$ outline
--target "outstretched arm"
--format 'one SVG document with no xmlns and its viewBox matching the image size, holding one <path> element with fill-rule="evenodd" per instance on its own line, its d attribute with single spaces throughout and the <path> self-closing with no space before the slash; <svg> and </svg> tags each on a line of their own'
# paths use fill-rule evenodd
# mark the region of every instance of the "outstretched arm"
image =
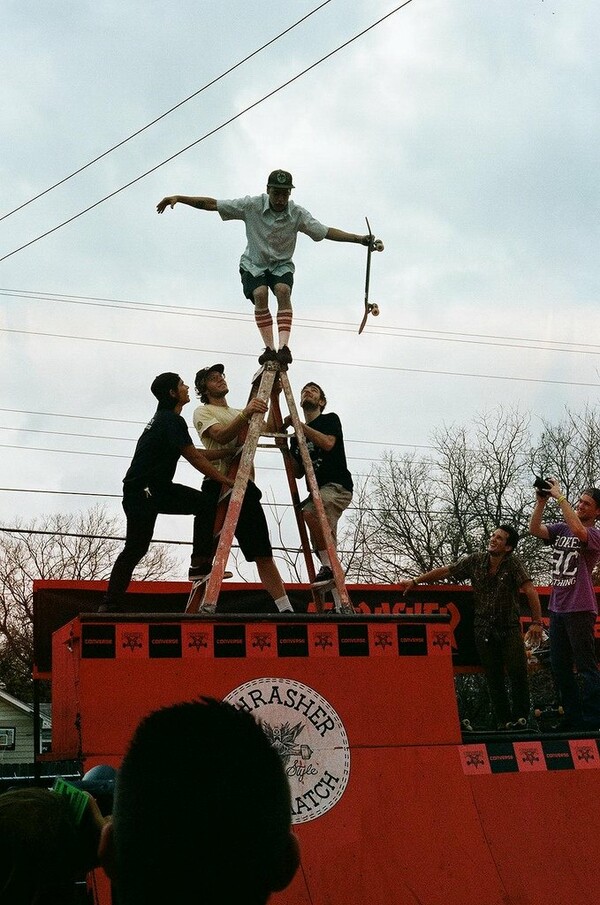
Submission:
<svg viewBox="0 0 600 905">
<path fill-rule="evenodd" d="M 167 207 L 173 208 L 176 203 L 182 203 L 202 210 L 213 211 L 217 211 L 217 200 L 209 197 L 175 195 L 163 198 L 157 205 L 157 213 L 162 214 Z"/>
<path fill-rule="evenodd" d="M 333 241 L 353 243 L 359 244 L 367 246 L 372 238 L 370 235 L 361 235 L 349 233 L 336 228 L 330 227 L 326 233 L 325 238 Z"/>
<path fill-rule="evenodd" d="M 437 581 L 443 578 L 447 578 L 450 574 L 450 569 L 447 565 L 424 573 L 414 578 L 409 579 L 404 592 L 405 597 L 411 589 L 412 591 L 419 583 L 427 583 L 433 581 Z"/>
</svg>

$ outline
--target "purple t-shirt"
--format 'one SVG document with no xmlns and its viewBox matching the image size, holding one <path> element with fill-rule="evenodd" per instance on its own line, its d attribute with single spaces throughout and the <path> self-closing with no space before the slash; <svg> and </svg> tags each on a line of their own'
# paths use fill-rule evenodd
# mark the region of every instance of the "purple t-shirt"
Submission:
<svg viewBox="0 0 600 905">
<path fill-rule="evenodd" d="M 600 556 L 600 528 L 588 527 L 588 542 L 584 545 L 573 533 L 566 523 L 561 522 L 546 525 L 553 548 L 552 581 L 552 590 L 549 605 L 551 611 L 561 613 L 584 611 L 598 612 L 596 597 L 591 578 L 592 571 Z"/>
</svg>

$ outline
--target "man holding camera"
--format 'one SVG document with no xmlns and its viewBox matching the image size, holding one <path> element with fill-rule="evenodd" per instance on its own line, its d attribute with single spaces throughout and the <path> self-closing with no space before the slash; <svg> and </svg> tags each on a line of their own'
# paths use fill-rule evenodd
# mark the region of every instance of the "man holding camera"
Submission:
<svg viewBox="0 0 600 905">
<path fill-rule="evenodd" d="M 598 609 L 591 574 L 600 557 L 600 530 L 594 526 L 600 515 L 600 488 L 588 487 L 581 495 L 575 507 L 571 506 L 556 479 L 550 478 L 545 481 L 536 481 L 536 505 L 530 521 L 529 532 L 553 546 L 552 589 L 549 605 L 550 621 L 550 654 L 553 673 L 560 695 L 564 712 L 563 729 L 583 729 L 596 731 L 600 729 L 600 677 L 595 646 L 595 626 Z M 556 501 L 563 517 L 563 521 L 547 524 L 542 522 L 543 513 L 550 496 Z M 573 669 L 574 665 L 582 684 L 581 694 Z"/>
<path fill-rule="evenodd" d="M 518 532 L 510 525 L 500 525 L 492 534 L 488 543 L 487 551 L 464 556 L 455 563 L 429 571 L 409 580 L 404 595 L 421 583 L 435 582 L 449 577 L 460 580 L 470 579 L 473 590 L 475 643 L 485 675 L 498 729 L 526 729 L 530 703 L 526 656 L 520 621 L 519 593 L 525 592 L 533 620 L 526 636 L 533 643 L 540 643 L 542 632 L 541 606 L 538 595 L 522 562 L 513 552 L 519 540 Z M 512 709 L 505 686 L 505 671 L 508 675 L 511 687 Z"/>
</svg>

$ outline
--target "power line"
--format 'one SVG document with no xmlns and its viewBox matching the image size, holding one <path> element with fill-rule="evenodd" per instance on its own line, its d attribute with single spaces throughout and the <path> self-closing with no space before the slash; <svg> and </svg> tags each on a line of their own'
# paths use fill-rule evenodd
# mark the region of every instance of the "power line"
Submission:
<svg viewBox="0 0 600 905">
<path fill-rule="evenodd" d="M 53 453 L 80 456 L 90 456 L 98 458 L 115 458 L 127 461 L 131 461 L 131 455 L 118 454 L 101 452 L 76 450 L 70 450 L 7 444 L 0 443 L 0 448 L 31 451 L 38 452 Z M 261 464 L 260 467 L 261 472 L 269 471 L 274 472 L 283 473 L 283 470 L 275 467 Z M 348 456 L 348 461 L 366 461 L 373 462 L 373 458 L 361 458 Z M 354 478 L 361 478 L 368 476 L 360 473 L 354 473 Z"/>
<path fill-rule="evenodd" d="M 0 221 L 8 218 L 17 212 L 65 183 L 144 132 L 154 125 L 215 84 L 237 69 L 305 21 L 329 3 L 332 0 L 326 0 L 283 31 L 265 43 L 219 75 L 208 82 L 183 100 L 174 105 L 151 121 L 74 171 L 5 214 L 0 216 Z"/>
<path fill-rule="evenodd" d="M 384 365 L 371 365 L 354 362 L 326 361 L 322 359 L 296 358 L 296 361 L 322 366 L 326 364 L 338 367 L 350 367 L 354 369 L 389 371 L 399 373 L 423 374 L 450 377 L 529 383 L 554 386 L 568 386 L 600 389 L 600 382 L 573 381 L 495 374 L 481 374 L 466 372 Z M 219 350 L 163 344 L 90 337 L 35 331 L 19 330 L 7 328 L 0 328 L 0 332 L 15 335 L 22 335 L 58 339 L 75 340 L 83 342 L 106 343 L 131 347 L 156 349 L 217 355 L 221 354 Z M 253 358 L 253 353 L 230 352 L 227 354 L 238 357 Z"/>
<path fill-rule="evenodd" d="M 115 437 L 103 435 L 77 433 L 15 427 L 0 426 L 0 430 L 20 432 L 35 433 L 99 440 L 114 440 L 128 442 L 136 442 L 138 437 Z M 345 436 L 345 443 L 351 443 L 389 447 L 403 447 L 412 449 L 416 448 L 433 449 L 431 445 L 381 441 L 365 440 L 354 440 Z M 0 412 L 7 411 L 14 413 L 56 417 L 77 418 L 96 421 L 101 420 L 118 420 L 95 418 L 90 416 L 60 415 L 55 413 L 27 412 L 20 410 L 0 408 Z M 128 424 L 144 424 L 148 422 L 127 421 Z M 351 457 L 356 459 L 361 457 Z"/>
<path fill-rule="evenodd" d="M 600 355 L 600 345 L 591 343 L 545 340 L 533 340 L 529 338 L 453 331 L 433 330 L 411 327 L 398 327 L 392 325 L 383 327 L 370 327 L 370 335 L 397 336 L 403 338 L 486 346 L 579 354 Z M 246 323 L 253 321 L 251 316 L 218 309 L 191 308 L 187 306 L 88 297 L 66 296 L 50 293 L 29 293 L 23 289 L 15 291 L 0 289 L 0 295 L 57 303 L 154 313 L 184 317 L 225 319 Z M 341 321 L 327 321 L 295 317 L 294 324 L 308 329 L 331 330 L 355 333 L 355 324 Z"/>
<path fill-rule="evenodd" d="M 297 74 L 239 112 L 174 154 L 154 166 L 137 177 L 101 198 L 81 211 L 27 242 L 0 257 L 1 262 L 59 230 L 145 178 L 203 141 L 215 134 L 293 83 L 386 20 L 413 1 L 404 0 L 404 2 L 372 24 Z"/>
</svg>

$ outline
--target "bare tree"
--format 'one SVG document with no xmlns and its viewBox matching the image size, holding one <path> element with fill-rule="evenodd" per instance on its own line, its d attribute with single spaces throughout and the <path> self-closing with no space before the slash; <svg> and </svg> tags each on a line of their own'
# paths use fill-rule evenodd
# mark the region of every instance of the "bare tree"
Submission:
<svg viewBox="0 0 600 905">
<path fill-rule="evenodd" d="M 119 535 L 120 524 L 117 519 L 108 516 L 104 507 L 97 506 L 84 513 L 76 515 L 54 514 L 34 520 L 26 525 L 17 523 L 14 530 L 0 532 L 0 681 L 17 696 L 26 696 L 31 680 L 32 652 L 33 579 L 103 580 L 108 578 L 113 561 L 122 545 Z M 176 565 L 176 558 L 169 553 L 165 545 L 153 544 L 133 576 L 138 580 L 155 580 L 167 578 Z"/>
<path fill-rule="evenodd" d="M 534 500 L 532 483 L 536 474 L 557 476 L 568 497 L 574 500 L 585 486 L 600 483 L 600 417 L 588 407 L 581 414 L 567 410 L 560 423 L 543 422 L 539 437 L 532 439 L 529 418 L 516 409 L 499 407 L 491 412 L 477 415 L 469 426 L 440 427 L 433 435 L 431 456 L 385 454 L 380 462 L 373 465 L 370 475 L 357 486 L 343 539 L 344 563 L 350 581 L 395 582 L 452 561 L 483 546 L 488 535 L 501 523 L 513 524 L 523 535 L 518 549 L 535 581 L 547 584 L 550 576 L 550 556 L 546 549 L 526 531 Z M 548 504 L 548 519 L 561 517 L 554 503 Z"/>
</svg>

